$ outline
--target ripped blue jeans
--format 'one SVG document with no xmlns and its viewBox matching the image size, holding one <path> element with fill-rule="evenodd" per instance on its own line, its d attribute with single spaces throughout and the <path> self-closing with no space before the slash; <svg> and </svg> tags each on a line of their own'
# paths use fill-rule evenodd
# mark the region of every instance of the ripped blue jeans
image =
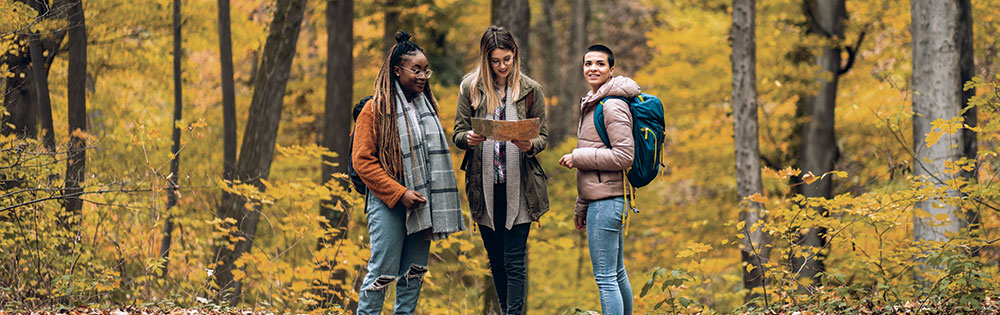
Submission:
<svg viewBox="0 0 1000 315">
<path fill-rule="evenodd" d="M 366 210 L 367 214 L 371 254 L 368 264 L 368 272 L 363 281 L 359 295 L 357 315 L 381 314 L 386 291 L 391 284 L 396 283 L 396 293 L 393 314 L 414 314 L 424 276 L 427 271 L 427 264 L 431 240 L 425 239 L 424 233 L 406 234 L 405 219 L 406 208 L 400 202 L 391 209 L 372 193 L 368 193 Z"/>
</svg>

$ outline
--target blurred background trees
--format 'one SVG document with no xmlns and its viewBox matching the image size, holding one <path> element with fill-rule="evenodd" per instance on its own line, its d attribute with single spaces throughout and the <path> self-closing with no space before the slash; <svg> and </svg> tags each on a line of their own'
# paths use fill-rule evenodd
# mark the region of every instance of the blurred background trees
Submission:
<svg viewBox="0 0 1000 315">
<path fill-rule="evenodd" d="M 425 50 L 435 74 L 432 80 L 446 131 L 452 128 L 459 81 L 475 65 L 479 38 L 490 22 L 511 29 L 521 42 L 526 72 L 545 87 L 553 141 L 539 158 L 549 177 L 552 208 L 529 238 L 529 313 L 547 314 L 600 309 L 583 235 L 571 227 L 576 172 L 556 166 L 557 158 L 574 147 L 579 98 L 587 92 L 579 60 L 588 44 L 604 43 L 616 51 L 616 74 L 633 77 L 645 91 L 663 98 L 668 128 L 664 173 L 638 196 L 639 213 L 631 219 L 625 254 L 635 291 L 638 313 L 708 310 L 727 312 L 789 305 L 839 311 L 914 303 L 944 308 L 971 307 L 997 295 L 998 160 L 1000 88 L 999 1 L 961 1 L 941 9 L 928 1 L 775 0 L 771 1 L 445 0 L 258 0 L 240 1 L 0 0 L 0 69 L 3 99 L 0 165 L 0 308 L 13 309 L 60 305 L 142 305 L 198 307 L 225 305 L 298 312 L 351 310 L 369 253 L 362 197 L 349 189 L 344 175 L 352 104 L 372 93 L 373 80 L 396 30 L 408 30 Z M 432 263 L 419 307 L 422 314 L 494 313 L 485 255 L 474 230 L 432 245 Z"/>
</svg>

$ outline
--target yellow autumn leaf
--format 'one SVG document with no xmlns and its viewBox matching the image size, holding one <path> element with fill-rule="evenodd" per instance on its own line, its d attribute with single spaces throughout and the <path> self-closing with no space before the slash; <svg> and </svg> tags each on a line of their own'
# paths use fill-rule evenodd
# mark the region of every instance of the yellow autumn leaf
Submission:
<svg viewBox="0 0 1000 315">
<path fill-rule="evenodd" d="M 923 210 L 923 209 L 918 208 L 914 210 L 914 215 L 919 218 L 927 218 L 931 217 L 931 214 Z"/>
<path fill-rule="evenodd" d="M 811 184 L 819 179 L 819 177 L 815 176 L 811 171 L 807 173 L 803 175 L 802 175 L 801 179 L 807 184 Z"/>
<path fill-rule="evenodd" d="M 681 251 L 678 254 L 678 258 L 684 258 L 691 257 L 695 254 L 691 251 L 686 249 Z"/>
<path fill-rule="evenodd" d="M 767 203 L 768 199 L 760 194 L 761 193 L 755 193 L 745 198 L 747 199 L 754 202 L 761 203 Z"/>
<path fill-rule="evenodd" d="M 839 178 L 846 178 L 848 177 L 848 173 L 844 171 L 832 171 L 827 173 L 827 174 L 831 174 Z"/>
</svg>

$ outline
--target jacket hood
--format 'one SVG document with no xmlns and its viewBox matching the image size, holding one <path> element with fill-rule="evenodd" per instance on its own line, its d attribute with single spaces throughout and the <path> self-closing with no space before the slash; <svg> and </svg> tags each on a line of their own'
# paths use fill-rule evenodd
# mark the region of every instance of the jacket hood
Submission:
<svg viewBox="0 0 1000 315">
<path fill-rule="evenodd" d="M 592 91 L 588 92 L 581 102 L 581 108 L 586 108 L 609 96 L 618 96 L 628 98 L 634 97 L 640 94 L 640 88 L 638 84 L 630 78 L 622 76 L 618 76 L 610 79 L 598 89 L 596 93 Z"/>
</svg>

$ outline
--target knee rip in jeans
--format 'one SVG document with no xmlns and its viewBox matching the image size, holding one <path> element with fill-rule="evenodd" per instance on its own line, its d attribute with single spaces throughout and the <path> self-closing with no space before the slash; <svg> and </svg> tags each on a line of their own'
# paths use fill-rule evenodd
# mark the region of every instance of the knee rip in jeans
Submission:
<svg viewBox="0 0 1000 315">
<path fill-rule="evenodd" d="M 428 270 L 426 266 L 411 264 L 404 276 L 404 280 L 408 281 L 412 279 L 418 279 L 418 281 L 422 281 Z"/>
<path fill-rule="evenodd" d="M 374 282 L 362 289 L 363 292 L 372 291 L 378 291 L 385 292 L 389 285 L 393 283 L 398 277 L 392 276 L 382 275 L 377 278 Z"/>
</svg>

